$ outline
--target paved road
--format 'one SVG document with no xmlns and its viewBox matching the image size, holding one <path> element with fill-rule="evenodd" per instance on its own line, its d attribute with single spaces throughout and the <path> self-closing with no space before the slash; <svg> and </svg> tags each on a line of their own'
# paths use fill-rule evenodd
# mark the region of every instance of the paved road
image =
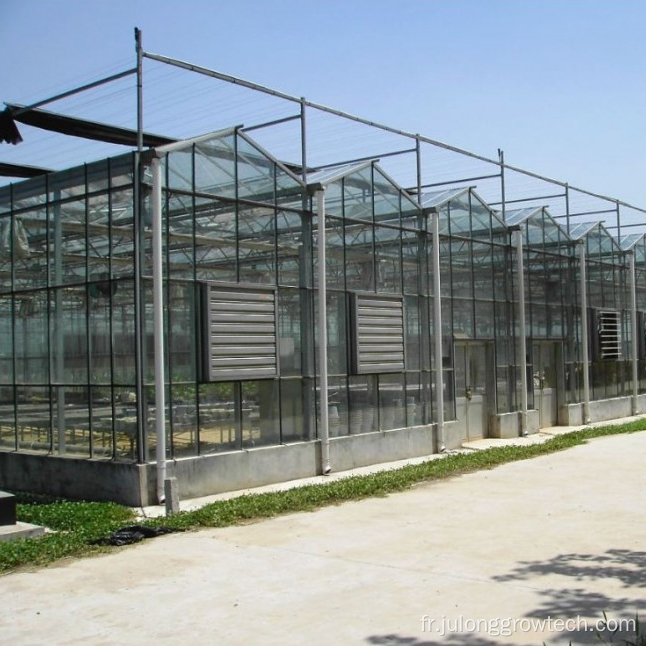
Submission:
<svg viewBox="0 0 646 646">
<path fill-rule="evenodd" d="M 460 644 L 469 645 L 597 643 L 593 632 L 583 630 L 584 618 L 591 630 L 605 611 L 610 620 L 631 619 L 638 612 L 646 618 L 646 515 L 644 511 L 646 433 L 597 439 L 567 451 L 431 484 L 419 485 L 403 493 L 237 527 L 161 537 L 110 555 L 0 578 L 0 644 L 174 644 L 279 645 L 380 644 L 407 645 Z M 558 633 L 529 623 L 569 619 L 571 631 Z"/>
</svg>

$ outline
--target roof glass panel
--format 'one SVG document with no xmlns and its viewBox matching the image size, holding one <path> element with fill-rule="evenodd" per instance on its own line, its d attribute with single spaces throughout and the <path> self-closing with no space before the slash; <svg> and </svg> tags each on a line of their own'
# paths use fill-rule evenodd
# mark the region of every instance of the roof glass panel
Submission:
<svg viewBox="0 0 646 646">
<path fill-rule="evenodd" d="M 509 210 L 505 212 L 505 223 L 509 226 L 516 226 L 524 222 L 534 215 L 540 212 L 542 208 L 532 207 L 525 207 L 525 208 Z"/>
<path fill-rule="evenodd" d="M 224 135 L 195 145 L 195 187 L 196 191 L 233 198 L 235 197 L 235 136 L 232 132 Z"/>
<path fill-rule="evenodd" d="M 343 211 L 346 218 L 361 220 L 373 221 L 373 200 L 372 167 L 364 167 L 363 169 L 346 176 L 343 179 Z"/>
<path fill-rule="evenodd" d="M 421 197 L 421 204 L 423 209 L 439 208 L 445 205 L 451 200 L 464 193 L 468 192 L 469 188 L 458 188 L 456 189 L 449 189 L 435 192 L 423 193 Z"/>
<path fill-rule="evenodd" d="M 620 237 L 619 244 L 622 250 L 627 251 L 635 247 L 640 240 L 643 239 L 645 234 L 631 234 Z"/>
<path fill-rule="evenodd" d="M 572 240 L 577 240 L 581 239 L 586 236 L 589 232 L 600 224 L 598 220 L 597 222 L 590 222 L 580 223 L 573 226 L 569 228 L 569 234 Z"/>
<path fill-rule="evenodd" d="M 371 165 L 373 161 L 366 161 L 359 163 L 344 164 L 317 171 L 308 175 L 307 182 L 310 186 L 318 184 L 325 185 L 339 181 L 345 177 L 365 168 Z"/>
</svg>

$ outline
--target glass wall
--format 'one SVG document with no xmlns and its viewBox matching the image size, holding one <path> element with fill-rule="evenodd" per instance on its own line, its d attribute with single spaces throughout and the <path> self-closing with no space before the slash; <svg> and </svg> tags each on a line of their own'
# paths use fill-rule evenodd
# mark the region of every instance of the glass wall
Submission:
<svg viewBox="0 0 646 646">
<path fill-rule="evenodd" d="M 135 456 L 136 413 L 127 406 L 135 390 L 134 345 L 134 290 L 133 163 L 131 155 L 72 169 L 2 189 L 0 224 L 0 324 L 2 328 L 0 408 L 0 446 L 70 456 L 134 460 Z"/>
</svg>

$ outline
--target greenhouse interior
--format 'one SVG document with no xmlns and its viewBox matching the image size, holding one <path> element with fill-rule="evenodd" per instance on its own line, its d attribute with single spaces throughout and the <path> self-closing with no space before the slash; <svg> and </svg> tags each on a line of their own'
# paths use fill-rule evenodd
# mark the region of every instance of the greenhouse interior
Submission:
<svg viewBox="0 0 646 646">
<path fill-rule="evenodd" d="M 121 152 L 55 172 L 4 164 L 4 176 L 15 178 L 0 188 L 0 487 L 135 505 L 157 504 L 166 478 L 176 478 L 182 497 L 194 497 L 452 450 L 477 439 L 525 437 L 546 428 L 622 418 L 646 411 L 646 240 L 640 228 L 645 210 L 507 165 L 502 152 L 489 159 L 238 79 L 144 51 L 138 47 L 138 67 L 127 76 L 143 82 L 143 61 L 197 76 L 206 83 L 245 92 L 282 107 L 245 127 L 223 109 L 205 135 L 155 137 L 143 132 L 143 109 L 134 128 L 113 127 L 32 107 L 8 106 L 4 117 L 14 129 L 21 124 L 103 141 Z M 331 122 L 337 123 L 338 145 L 328 146 Z"/>
</svg>

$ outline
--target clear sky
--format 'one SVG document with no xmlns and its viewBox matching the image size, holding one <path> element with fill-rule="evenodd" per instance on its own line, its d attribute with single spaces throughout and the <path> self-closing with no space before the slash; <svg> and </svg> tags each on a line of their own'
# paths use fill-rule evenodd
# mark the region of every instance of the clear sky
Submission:
<svg viewBox="0 0 646 646">
<path fill-rule="evenodd" d="M 0 101 L 28 103 L 134 64 L 133 26 L 143 29 L 144 49 L 203 65 L 400 128 L 432 137 L 494 159 L 502 147 L 507 162 L 646 208 L 644 125 L 646 109 L 646 2 L 642 0 L 179 0 L 57 0 L 0 0 Z M 28 157 L 27 139 L 13 150 L 5 144 L 0 146 L 0 160 L 40 165 L 39 158 Z M 132 114 L 134 94 L 126 89 L 111 97 Z M 210 129 L 197 122 L 194 136 Z M 106 120 L 98 106 L 93 106 L 98 120 Z M 59 160 L 69 166 L 73 161 L 68 155 Z M 55 162 L 50 149 L 47 164 Z"/>
</svg>

